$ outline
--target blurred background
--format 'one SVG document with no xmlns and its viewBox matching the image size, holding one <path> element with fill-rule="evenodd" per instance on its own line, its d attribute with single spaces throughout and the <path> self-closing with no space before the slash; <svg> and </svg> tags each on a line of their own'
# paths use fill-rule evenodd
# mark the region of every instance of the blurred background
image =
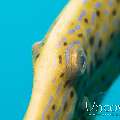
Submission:
<svg viewBox="0 0 120 120">
<path fill-rule="evenodd" d="M 0 120 L 22 120 L 28 105 L 31 93 L 32 87 L 32 81 L 33 77 L 32 70 L 32 45 L 37 41 L 41 40 L 44 36 L 48 30 L 50 26 L 65 4 L 69 1 L 67 0 L 16 0 L 6 0 L 2 1 L 2 0 L 0 2 Z M 103 102 L 118 104 L 120 104 L 120 95 L 119 93 L 120 79 L 117 79 L 115 84 L 112 86 Z M 120 119 L 120 116 L 119 118 L 115 118 L 109 117 L 109 119 L 113 120 Z M 96 119 L 101 120 L 106 119 L 105 117 L 103 118 L 99 117 Z"/>
</svg>

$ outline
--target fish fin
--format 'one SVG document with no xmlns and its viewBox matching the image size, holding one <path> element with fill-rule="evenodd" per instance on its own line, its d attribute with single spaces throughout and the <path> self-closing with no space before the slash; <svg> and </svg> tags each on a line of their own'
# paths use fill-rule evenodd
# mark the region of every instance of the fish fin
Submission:
<svg viewBox="0 0 120 120">
<path fill-rule="evenodd" d="M 38 57 L 39 59 L 41 48 L 43 47 L 44 43 L 43 41 L 38 41 L 40 42 L 36 42 L 32 47 L 32 57 L 33 65 L 34 65 L 37 59 Z"/>
</svg>

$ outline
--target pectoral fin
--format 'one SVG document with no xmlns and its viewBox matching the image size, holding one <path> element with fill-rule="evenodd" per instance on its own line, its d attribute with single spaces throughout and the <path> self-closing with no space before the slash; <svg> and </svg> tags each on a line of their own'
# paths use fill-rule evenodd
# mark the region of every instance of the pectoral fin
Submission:
<svg viewBox="0 0 120 120">
<path fill-rule="evenodd" d="M 32 57 L 33 65 L 34 65 L 36 60 L 40 57 L 40 53 L 42 46 L 43 48 L 44 42 L 42 41 L 38 41 L 40 42 L 37 42 L 33 45 L 32 50 Z"/>
</svg>

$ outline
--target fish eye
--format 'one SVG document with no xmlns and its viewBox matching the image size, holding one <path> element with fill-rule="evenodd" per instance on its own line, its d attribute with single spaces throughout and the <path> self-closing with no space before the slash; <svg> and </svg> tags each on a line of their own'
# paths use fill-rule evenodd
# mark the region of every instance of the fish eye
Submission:
<svg viewBox="0 0 120 120">
<path fill-rule="evenodd" d="M 73 42 L 67 47 L 65 55 L 66 55 L 66 65 L 67 71 L 69 74 L 69 76 L 76 76 L 76 75 L 78 76 L 82 74 L 83 74 L 86 69 L 86 64 L 87 66 L 86 61 L 86 55 L 83 48 L 82 47 L 79 41 L 77 41 L 77 40 Z"/>
<path fill-rule="evenodd" d="M 85 53 L 83 49 L 79 47 L 76 48 L 75 48 L 71 51 L 70 62 L 71 68 L 71 72 L 77 75 L 78 74 L 79 75 L 83 74 L 86 69 L 86 64 L 87 66 L 86 61 L 86 57 Z"/>
</svg>

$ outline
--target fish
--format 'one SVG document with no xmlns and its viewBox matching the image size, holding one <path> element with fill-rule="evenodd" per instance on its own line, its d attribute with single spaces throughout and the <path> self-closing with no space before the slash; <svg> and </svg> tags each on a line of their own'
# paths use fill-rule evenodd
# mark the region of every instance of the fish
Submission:
<svg viewBox="0 0 120 120">
<path fill-rule="evenodd" d="M 92 68 L 92 72 L 90 76 L 88 75 L 90 74 L 85 74 L 82 78 L 78 78 L 77 83 L 75 86 L 76 92 L 79 99 L 78 100 L 75 109 L 74 117 L 73 120 L 93 120 L 98 116 L 108 116 L 110 119 L 110 113 L 105 114 L 103 109 L 100 113 L 100 111 L 100 105 L 104 99 L 104 98 L 107 94 L 107 93 L 118 77 L 120 73 L 120 60 L 119 62 L 120 54 L 120 50 L 119 46 L 120 42 L 120 34 L 116 34 L 112 42 L 116 44 L 112 44 L 111 49 L 112 51 L 108 53 L 107 57 L 105 58 L 99 67 L 97 66 L 96 66 Z M 94 102 L 95 102 L 97 106 L 99 106 L 99 107 L 95 107 L 96 108 L 92 109 L 93 107 Z M 86 107 L 86 102 L 88 105 L 88 107 Z M 114 112 L 113 115 L 115 116 Z M 89 107 L 89 111 L 88 109 Z M 81 80 L 83 81 L 80 81 Z"/>
<path fill-rule="evenodd" d="M 23 120 L 83 120 L 87 120 L 89 116 L 86 115 L 84 110 L 80 103 L 81 99 L 88 100 L 88 96 L 93 96 L 100 93 L 101 91 L 104 92 L 108 90 L 110 86 L 113 82 L 115 77 L 120 73 L 120 65 L 119 61 L 120 55 L 120 50 L 119 46 L 120 40 L 115 38 L 115 36 L 118 36 L 120 32 L 120 0 L 70 0 L 55 21 L 42 41 L 38 42 L 34 44 L 32 49 L 33 57 L 32 55 L 33 65 L 33 72 L 34 76 L 33 81 L 33 85 L 31 99 L 26 113 Z M 110 80 L 107 76 L 111 73 Z M 119 63 L 116 65 L 113 63 Z M 96 86 L 98 88 L 96 91 Z M 103 86 L 103 82 L 105 83 Z M 111 81 L 109 82 L 105 81 Z"/>
</svg>

